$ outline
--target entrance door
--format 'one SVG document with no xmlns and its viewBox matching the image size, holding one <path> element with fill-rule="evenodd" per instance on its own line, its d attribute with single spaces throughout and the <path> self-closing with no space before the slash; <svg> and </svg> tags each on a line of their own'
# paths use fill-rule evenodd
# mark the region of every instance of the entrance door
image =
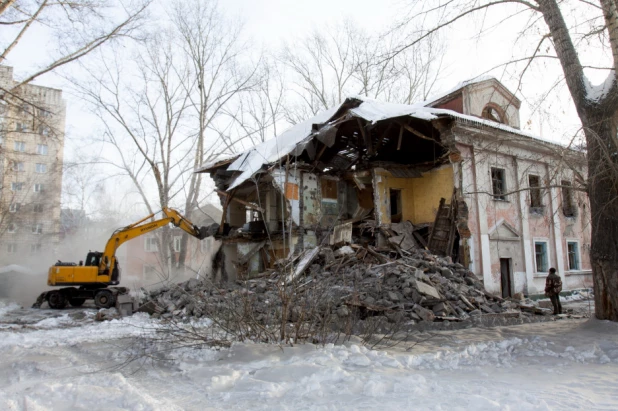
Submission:
<svg viewBox="0 0 618 411">
<path fill-rule="evenodd" d="M 512 297 L 511 271 L 511 259 L 505 258 L 500 258 L 501 279 L 502 297 L 504 298 L 508 297 Z"/>
</svg>

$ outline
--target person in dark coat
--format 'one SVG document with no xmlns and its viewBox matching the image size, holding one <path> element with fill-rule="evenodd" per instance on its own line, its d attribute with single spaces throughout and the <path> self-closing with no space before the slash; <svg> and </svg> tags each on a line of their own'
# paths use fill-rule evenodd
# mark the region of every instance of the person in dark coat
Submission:
<svg viewBox="0 0 618 411">
<path fill-rule="evenodd" d="M 562 309 L 559 295 L 562 290 L 562 282 L 560 276 L 556 274 L 556 269 L 552 267 L 549 270 L 549 274 L 546 279 L 545 295 L 549 297 L 551 301 L 554 308 L 554 315 L 562 314 Z"/>
</svg>

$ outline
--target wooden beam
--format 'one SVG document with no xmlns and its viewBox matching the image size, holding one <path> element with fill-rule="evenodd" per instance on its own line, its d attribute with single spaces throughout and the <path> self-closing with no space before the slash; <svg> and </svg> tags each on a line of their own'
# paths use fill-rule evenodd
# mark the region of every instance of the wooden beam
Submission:
<svg viewBox="0 0 618 411">
<path fill-rule="evenodd" d="M 370 135 L 366 129 L 365 128 L 360 118 L 357 118 L 357 122 L 361 132 L 365 145 L 367 152 L 368 156 L 373 156 L 374 154 L 373 148 Z"/>
<path fill-rule="evenodd" d="M 316 166 L 319 160 L 327 147 L 326 145 L 322 143 L 323 145 L 323 146 L 318 153 L 314 161 L 314 166 Z"/>
<path fill-rule="evenodd" d="M 218 231 L 218 234 L 223 234 L 224 226 L 226 221 L 227 215 L 227 209 L 232 198 L 236 190 L 235 188 L 232 192 L 226 195 L 226 199 L 223 206 L 223 209 L 221 221 Z"/>
<path fill-rule="evenodd" d="M 420 138 L 434 142 L 437 142 L 432 138 L 428 137 L 416 130 L 407 124 L 403 123 L 404 122 L 400 122 L 398 123 L 408 131 Z"/>
<path fill-rule="evenodd" d="M 257 205 L 234 197 L 232 197 L 231 200 L 239 203 L 246 206 L 246 207 L 265 213 L 265 210 Z M 219 190 L 215 190 L 218 194 L 224 196 L 228 197 L 230 195 L 227 193 Z"/>
<path fill-rule="evenodd" d="M 401 125 L 398 138 L 397 151 L 399 151 L 401 147 L 402 142 L 402 138 L 404 129 L 403 125 L 402 127 Z"/>
<path fill-rule="evenodd" d="M 376 145 L 375 150 L 376 154 L 379 150 L 379 149 L 382 145 L 392 127 L 394 123 L 390 122 L 388 126 L 384 132 L 380 137 Z"/>
</svg>

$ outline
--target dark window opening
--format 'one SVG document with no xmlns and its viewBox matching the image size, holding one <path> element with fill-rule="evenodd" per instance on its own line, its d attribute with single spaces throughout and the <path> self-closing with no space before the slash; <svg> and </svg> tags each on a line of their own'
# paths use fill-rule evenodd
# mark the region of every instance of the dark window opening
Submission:
<svg viewBox="0 0 618 411">
<path fill-rule="evenodd" d="M 529 175 L 530 202 L 530 207 L 535 208 L 543 208 L 542 196 L 542 192 L 540 186 L 540 177 L 535 175 Z"/>
<path fill-rule="evenodd" d="M 492 190 L 494 197 L 494 199 L 499 200 L 506 200 L 506 191 L 505 170 L 503 169 L 495 168 L 491 168 Z"/>
<path fill-rule="evenodd" d="M 402 221 L 402 209 L 401 194 L 401 190 L 394 189 L 390 189 L 390 206 L 391 222 L 397 223 Z"/>
<path fill-rule="evenodd" d="M 569 270 L 580 270 L 580 266 L 579 249 L 577 242 L 568 242 L 567 244 L 568 256 Z"/>
<path fill-rule="evenodd" d="M 483 109 L 482 114 L 482 118 L 490 120 L 496 122 L 501 123 L 505 123 L 505 121 L 503 113 L 497 108 L 491 105 L 488 105 Z"/>
<path fill-rule="evenodd" d="M 571 182 L 567 181 L 561 181 L 562 190 L 561 188 L 562 198 L 562 204 L 563 212 L 566 217 L 575 217 L 575 205 L 573 199 L 573 193 L 572 189 Z"/>
</svg>

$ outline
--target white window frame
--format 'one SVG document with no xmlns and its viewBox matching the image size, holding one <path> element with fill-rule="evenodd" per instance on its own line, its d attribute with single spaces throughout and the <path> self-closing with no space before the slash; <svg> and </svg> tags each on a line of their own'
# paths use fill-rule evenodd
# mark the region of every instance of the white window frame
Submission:
<svg viewBox="0 0 618 411">
<path fill-rule="evenodd" d="M 23 182 L 12 182 L 11 185 L 11 191 L 22 191 L 23 187 Z"/>
<path fill-rule="evenodd" d="M 157 242 L 156 241 L 156 237 L 153 235 L 148 235 L 144 237 L 144 250 L 147 252 L 157 252 L 158 250 Z"/>
<path fill-rule="evenodd" d="M 39 129 L 39 134 L 45 137 L 49 136 L 50 132 L 50 128 L 46 126 L 40 126 Z"/>
<path fill-rule="evenodd" d="M 25 152 L 26 150 L 26 143 L 23 141 L 14 141 L 14 151 L 19 152 Z"/>
<path fill-rule="evenodd" d="M 43 224 L 41 223 L 36 223 L 32 225 L 32 234 L 36 234 L 38 235 L 43 233 Z"/>
<path fill-rule="evenodd" d="M 48 145 L 44 144 L 37 144 L 36 154 L 41 155 L 48 155 Z"/>
<path fill-rule="evenodd" d="M 174 236 L 173 239 L 173 244 L 174 252 L 178 253 L 180 252 L 181 244 L 181 236 Z"/>
<path fill-rule="evenodd" d="M 17 251 L 17 244 L 15 243 L 8 243 L 7 246 L 7 253 L 16 253 Z"/>
<path fill-rule="evenodd" d="M 568 271 L 582 271 L 581 251 L 581 247 L 580 240 L 578 239 L 567 238 L 566 241 L 566 255 Z M 577 245 L 577 260 L 579 267 L 575 269 L 574 269 L 570 266 L 569 253 L 569 248 L 568 250 L 569 243 L 576 243 Z"/>
<path fill-rule="evenodd" d="M 25 171 L 25 163 L 22 161 L 14 161 L 12 165 L 12 170 L 16 172 L 21 172 Z"/>
<path fill-rule="evenodd" d="M 35 183 L 33 186 L 33 192 L 40 193 L 44 191 L 44 184 L 42 183 Z"/>
<path fill-rule="evenodd" d="M 43 163 L 36 163 L 35 168 L 36 173 L 43 174 L 47 173 L 47 164 Z"/>
<path fill-rule="evenodd" d="M 9 205 L 9 212 L 11 213 L 15 213 L 19 211 L 21 206 L 22 205 L 18 202 L 14 202 Z"/>
<path fill-rule="evenodd" d="M 533 258 L 535 270 L 535 273 L 540 274 L 548 274 L 549 270 L 551 266 L 551 257 L 550 242 L 548 238 L 533 238 L 533 245 L 532 249 L 533 253 Z M 536 243 L 546 243 L 547 265 L 547 271 L 539 271 L 537 266 L 536 253 Z"/>
</svg>

